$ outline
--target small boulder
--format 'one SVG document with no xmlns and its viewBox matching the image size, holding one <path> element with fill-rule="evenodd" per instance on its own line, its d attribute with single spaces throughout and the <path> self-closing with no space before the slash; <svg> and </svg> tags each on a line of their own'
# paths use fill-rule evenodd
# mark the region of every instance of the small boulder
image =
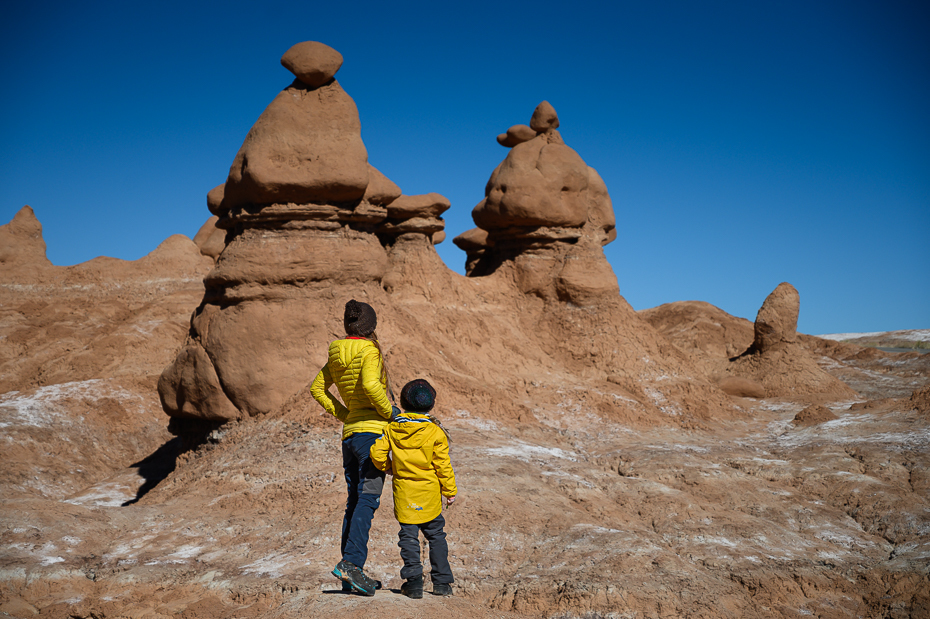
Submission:
<svg viewBox="0 0 930 619">
<path fill-rule="evenodd" d="M 551 129 L 555 129 L 559 127 L 559 120 L 556 112 L 552 105 L 547 101 L 543 101 L 535 109 L 530 122 L 530 128 L 537 133 L 541 133 Z"/>
<path fill-rule="evenodd" d="M 498 135 L 497 140 L 500 145 L 511 148 L 519 144 L 530 140 L 536 137 L 537 133 L 533 129 L 526 125 L 518 124 L 509 128 L 506 133 Z"/>
<path fill-rule="evenodd" d="M 241 414 L 225 394 L 217 375 L 214 365 L 205 350 L 196 342 L 184 347 L 175 359 L 163 372 L 158 383 L 158 391 L 162 406 L 169 416 L 216 421 L 225 421 L 239 418 Z"/>
<path fill-rule="evenodd" d="M 324 85 L 332 79 L 340 68 L 343 62 L 343 57 L 338 51 L 322 43 L 313 41 L 306 41 L 293 46 L 281 57 L 281 64 L 290 71 L 303 83 L 313 88 Z"/>
<path fill-rule="evenodd" d="M 807 407 L 798 413 L 793 420 L 794 424 L 800 426 L 812 426 L 839 418 L 828 408 L 822 405 L 816 404 Z"/>
</svg>

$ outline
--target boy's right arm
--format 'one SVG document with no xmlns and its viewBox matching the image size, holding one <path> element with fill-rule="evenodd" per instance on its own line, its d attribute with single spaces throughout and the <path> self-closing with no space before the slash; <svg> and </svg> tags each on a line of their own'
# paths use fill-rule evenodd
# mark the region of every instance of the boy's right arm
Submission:
<svg viewBox="0 0 930 619">
<path fill-rule="evenodd" d="M 323 406 L 325 410 L 344 423 L 348 415 L 349 411 L 341 402 L 332 397 L 328 390 L 333 383 L 333 380 L 327 364 L 320 371 L 313 381 L 310 388 L 311 394 L 317 402 Z"/>
<path fill-rule="evenodd" d="M 370 458 L 375 467 L 386 473 L 391 474 L 390 449 L 390 443 L 384 433 L 375 442 L 370 449 Z"/>
</svg>

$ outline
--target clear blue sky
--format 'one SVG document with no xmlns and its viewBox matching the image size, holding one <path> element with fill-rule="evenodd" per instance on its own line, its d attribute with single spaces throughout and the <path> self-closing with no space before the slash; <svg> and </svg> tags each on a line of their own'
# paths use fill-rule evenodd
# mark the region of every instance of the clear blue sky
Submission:
<svg viewBox="0 0 930 619">
<path fill-rule="evenodd" d="M 409 194 L 437 191 L 449 197 L 453 206 L 446 214 L 448 240 L 437 248 L 448 266 L 462 273 L 465 257 L 450 240 L 473 225 L 470 215 L 493 169 L 507 153 L 494 138 L 513 124 L 527 123 L 535 106 L 545 98 L 558 110 L 563 138 L 605 179 L 617 214 L 618 239 L 605 249 L 626 299 L 638 310 L 677 300 L 705 300 L 735 315 L 752 319 L 767 294 L 783 280 L 801 291 L 800 329 L 808 334 L 930 327 L 930 4 L 923 2 L 747 2 L 743 1 L 386 3 L 380 2 L 59 2 L 47 3 L 18 2 L 5 7 L 0 33 L 0 222 L 7 223 L 24 204 L 32 205 L 43 225 L 49 258 L 57 265 L 75 264 L 101 254 L 137 260 L 174 232 L 192 236 L 208 216 L 205 193 L 224 180 L 242 140 L 263 109 L 293 78 L 278 61 L 293 43 L 316 39 L 337 48 L 346 60 L 337 78 L 357 103 L 370 161 Z"/>
</svg>

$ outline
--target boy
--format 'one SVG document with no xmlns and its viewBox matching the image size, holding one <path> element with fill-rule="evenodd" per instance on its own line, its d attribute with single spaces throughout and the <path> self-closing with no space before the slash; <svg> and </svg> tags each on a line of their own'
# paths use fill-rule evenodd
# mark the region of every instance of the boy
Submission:
<svg viewBox="0 0 930 619">
<path fill-rule="evenodd" d="M 434 406 L 436 392 L 425 379 L 417 379 L 405 385 L 401 393 L 400 402 L 405 412 L 394 416 L 382 435 L 370 449 L 371 462 L 379 469 L 393 475 L 393 492 L 395 515 L 400 525 L 399 544 L 404 565 L 400 574 L 405 581 L 400 591 L 409 598 L 420 599 L 423 595 L 423 570 L 420 559 L 419 531 L 423 531 L 428 542 L 431 567 L 430 578 L 433 585 L 432 595 L 452 596 L 451 584 L 454 580 L 448 560 L 448 549 L 443 528 L 445 523 L 442 514 L 442 496 L 447 497 L 447 507 L 454 503 L 457 492 L 454 474 L 449 457 L 448 436 L 437 420 L 428 413 Z"/>
</svg>

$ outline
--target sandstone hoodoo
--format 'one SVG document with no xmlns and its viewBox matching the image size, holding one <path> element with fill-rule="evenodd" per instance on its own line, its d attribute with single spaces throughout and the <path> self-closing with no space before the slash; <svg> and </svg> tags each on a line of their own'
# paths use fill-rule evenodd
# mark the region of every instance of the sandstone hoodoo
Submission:
<svg viewBox="0 0 930 619">
<path fill-rule="evenodd" d="M 754 342 L 739 356 L 731 359 L 725 374 L 756 382 L 764 388 L 765 395 L 770 397 L 809 394 L 827 394 L 840 397 L 852 397 L 856 395 L 852 389 L 820 368 L 810 354 L 799 342 L 797 327 L 800 305 L 799 293 L 790 283 L 783 282 L 766 298 L 757 315 L 754 325 Z"/>
<path fill-rule="evenodd" d="M 558 131 L 559 120 L 554 108 L 544 100 L 534 111 L 529 125 L 516 125 L 497 138 L 499 143 L 512 147 L 505 159 L 492 173 L 485 190 L 485 198 L 473 209 L 473 218 L 480 232 L 471 230 L 453 240 L 467 255 L 467 273 L 471 276 L 485 275 L 495 271 L 504 261 L 513 260 L 521 290 L 546 298 L 557 298 L 581 304 L 589 304 L 603 294 L 617 294 L 616 279 L 600 248 L 615 239 L 615 221 L 612 204 L 606 186 L 596 171 L 585 163 L 578 153 L 566 145 Z"/>
<path fill-rule="evenodd" d="M 164 408 L 180 429 L 273 411 L 303 386 L 318 368 L 306 353 L 311 343 L 328 339 L 332 334 L 319 318 L 308 314 L 308 300 L 332 293 L 332 281 L 377 291 L 389 265 L 386 248 L 404 239 L 421 239 L 430 244 L 442 240 L 444 225 L 441 215 L 451 204 L 437 193 L 404 197 L 399 187 L 368 163 L 356 105 L 334 77 L 342 63 L 342 55 L 320 42 L 295 44 L 281 61 L 298 78 L 272 101 L 250 130 L 232 164 L 227 181 L 208 192 L 207 207 L 218 219 L 201 230 L 201 252 L 217 258 L 216 267 L 205 279 L 206 295 L 192 318 L 190 339 L 160 380 L 159 391 Z M 223 247 L 216 246 L 221 234 Z"/>
</svg>

